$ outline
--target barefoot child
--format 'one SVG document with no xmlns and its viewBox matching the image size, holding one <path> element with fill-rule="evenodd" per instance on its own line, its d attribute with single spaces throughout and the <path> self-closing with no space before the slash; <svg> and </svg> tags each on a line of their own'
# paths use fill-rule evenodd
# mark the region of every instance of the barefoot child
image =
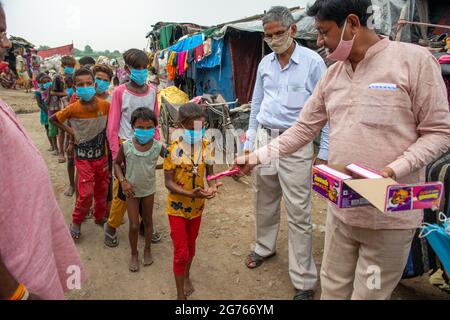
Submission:
<svg viewBox="0 0 450 320">
<path fill-rule="evenodd" d="M 63 99 L 66 97 L 64 80 L 61 76 L 56 76 L 51 87 L 49 96 L 47 102 L 49 109 L 49 115 L 50 117 L 54 114 L 63 109 L 64 105 Z M 57 138 L 57 146 L 59 158 L 58 161 L 60 163 L 66 163 L 64 149 L 65 134 L 63 130 L 58 130 L 56 127 L 55 130 L 52 134 L 56 133 L 57 135 L 56 140 Z"/>
<path fill-rule="evenodd" d="M 144 51 L 136 49 L 130 49 L 123 54 L 126 72 L 130 74 L 131 81 L 123 84 L 119 86 L 114 90 L 111 103 L 111 111 L 108 118 L 108 123 L 107 136 L 113 158 L 114 161 L 117 156 L 121 142 L 133 139 L 133 131 L 131 127 L 131 114 L 140 107 L 144 107 L 154 111 L 158 119 L 159 113 L 157 94 L 157 89 L 152 85 L 147 85 L 148 72 L 147 67 L 149 63 L 148 57 Z M 113 186 L 113 198 L 110 216 L 105 227 L 105 244 L 109 247 L 115 247 L 119 245 L 117 230 L 121 224 L 126 210 L 125 198 L 119 193 L 120 184 L 117 179 L 114 179 Z M 160 235 L 155 232 L 154 237 L 154 242 L 160 239 Z M 156 127 L 155 139 L 159 141 L 159 131 Z"/>
<path fill-rule="evenodd" d="M 132 273 L 139 271 L 139 256 L 137 247 L 140 224 L 139 209 L 139 204 L 142 203 L 142 218 L 145 225 L 145 248 L 144 253 L 143 266 L 150 266 L 153 262 L 151 251 L 151 241 L 153 230 L 153 221 L 152 217 L 153 211 L 154 197 L 156 189 L 156 181 L 155 172 L 159 156 L 164 157 L 164 149 L 159 141 L 154 139 L 157 122 L 156 114 L 148 108 L 139 108 L 132 113 L 131 120 L 131 125 L 134 131 L 134 139 L 125 141 L 120 148 L 115 163 L 115 174 L 121 185 L 123 192 L 126 197 L 126 205 L 130 223 L 129 232 L 129 238 L 131 249 L 131 261 L 129 269 Z M 122 169 L 122 164 L 126 165 L 126 175 Z"/>
<path fill-rule="evenodd" d="M 108 190 L 109 178 L 108 157 L 106 143 L 106 125 L 109 108 L 109 103 L 95 97 L 95 88 L 94 77 L 91 71 L 87 69 L 80 69 L 75 73 L 74 78 L 76 89 L 76 94 L 80 99 L 63 110 L 51 117 L 50 121 L 58 127 L 71 135 L 74 141 L 75 165 L 78 175 L 77 188 L 78 194 L 76 204 L 73 213 L 73 222 L 70 228 L 71 234 L 75 241 L 81 238 L 81 225 L 84 218 L 88 213 L 94 197 L 94 211 L 95 223 L 99 225 L 103 225 L 106 211 L 106 195 Z M 64 125 L 65 120 L 69 120 L 71 127 Z"/>
<path fill-rule="evenodd" d="M 205 175 L 213 175 L 213 159 L 209 143 L 204 137 L 204 127 L 205 115 L 200 105 L 190 103 L 180 107 L 178 114 L 178 122 L 184 130 L 183 136 L 173 142 L 167 151 L 164 164 L 166 186 L 169 191 L 167 209 L 174 249 L 173 270 L 175 277 L 178 299 L 183 300 L 194 292 L 190 277 L 190 270 L 196 247 L 195 243 L 199 232 L 201 217 L 205 204 L 205 199 L 211 199 L 215 197 L 218 191 L 215 182 L 208 182 L 209 188 L 205 189 Z"/>
</svg>

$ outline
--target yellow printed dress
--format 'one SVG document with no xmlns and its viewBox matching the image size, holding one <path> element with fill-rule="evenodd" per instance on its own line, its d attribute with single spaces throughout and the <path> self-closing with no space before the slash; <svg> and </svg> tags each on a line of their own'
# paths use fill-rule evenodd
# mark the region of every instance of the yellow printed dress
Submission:
<svg viewBox="0 0 450 320">
<path fill-rule="evenodd" d="M 194 154 L 191 154 L 191 146 L 177 138 L 168 148 L 164 163 L 164 171 L 174 171 L 174 181 L 185 190 L 193 190 L 194 188 L 205 188 L 205 181 L 206 165 L 214 165 L 214 153 L 211 144 L 203 138 L 201 151 L 199 147 L 194 150 Z M 168 195 L 167 212 L 169 215 L 182 217 L 190 220 L 201 216 L 205 205 L 205 199 L 196 198 L 192 198 L 176 194 L 169 191 Z M 193 184 L 194 169 L 194 165 L 198 165 L 196 178 Z"/>
</svg>

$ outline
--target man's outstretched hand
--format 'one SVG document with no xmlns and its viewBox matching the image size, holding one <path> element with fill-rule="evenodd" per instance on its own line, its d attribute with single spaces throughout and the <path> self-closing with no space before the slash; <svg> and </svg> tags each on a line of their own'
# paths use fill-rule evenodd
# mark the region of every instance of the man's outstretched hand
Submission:
<svg viewBox="0 0 450 320">
<path fill-rule="evenodd" d="M 235 176 L 239 177 L 242 177 L 248 175 L 250 175 L 252 171 L 259 163 L 258 162 L 257 155 L 246 152 L 245 155 L 236 158 L 234 164 L 230 167 L 231 170 L 239 168 L 240 172 Z"/>
</svg>

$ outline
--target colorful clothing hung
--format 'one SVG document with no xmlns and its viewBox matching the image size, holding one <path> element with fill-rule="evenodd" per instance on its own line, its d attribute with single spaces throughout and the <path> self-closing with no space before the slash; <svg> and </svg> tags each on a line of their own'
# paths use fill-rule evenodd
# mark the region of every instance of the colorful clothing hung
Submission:
<svg viewBox="0 0 450 320">
<path fill-rule="evenodd" d="M 203 44 L 204 57 L 207 57 L 211 55 L 212 53 L 212 39 L 210 38 L 206 40 L 205 40 Z"/>
<path fill-rule="evenodd" d="M 176 55 L 177 55 L 176 52 L 171 52 L 169 58 L 167 66 L 168 76 L 168 80 L 171 81 L 175 79 L 177 70 L 176 66 L 173 65 Z"/>
<path fill-rule="evenodd" d="M 188 68 L 187 63 L 187 55 L 188 51 L 184 52 L 178 53 L 178 75 L 181 76 L 183 75 Z"/>
<path fill-rule="evenodd" d="M 202 45 L 199 46 L 194 49 L 195 62 L 200 62 L 204 57 L 204 46 Z"/>
</svg>

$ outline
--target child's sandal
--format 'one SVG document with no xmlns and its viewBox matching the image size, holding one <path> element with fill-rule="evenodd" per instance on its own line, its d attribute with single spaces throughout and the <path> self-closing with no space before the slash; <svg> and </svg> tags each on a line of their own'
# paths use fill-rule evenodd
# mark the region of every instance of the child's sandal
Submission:
<svg viewBox="0 0 450 320">
<path fill-rule="evenodd" d="M 73 225 L 70 225 L 70 231 L 71 235 L 74 240 L 79 240 L 81 236 L 81 230 L 78 230 L 73 227 Z"/>
</svg>

